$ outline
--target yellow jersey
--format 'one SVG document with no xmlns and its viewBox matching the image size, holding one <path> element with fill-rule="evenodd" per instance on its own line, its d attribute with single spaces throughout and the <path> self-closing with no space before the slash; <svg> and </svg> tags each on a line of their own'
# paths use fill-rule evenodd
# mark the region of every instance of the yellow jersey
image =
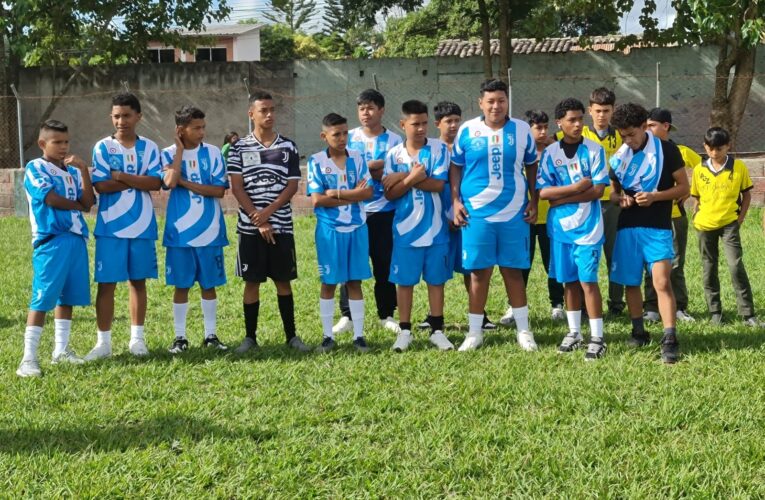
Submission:
<svg viewBox="0 0 765 500">
<path fill-rule="evenodd" d="M 607 133 L 602 139 L 600 138 L 595 130 L 586 125 L 584 125 L 582 133 L 583 137 L 594 141 L 602 146 L 605 151 L 606 157 L 605 159 L 608 167 L 611 156 L 622 146 L 622 138 L 616 129 L 609 126 Z M 611 189 L 610 185 L 605 188 L 601 201 L 608 201 L 610 198 Z M 555 137 L 559 140 L 563 138 L 563 131 L 558 131 Z"/>
<path fill-rule="evenodd" d="M 701 164 L 702 161 L 701 156 L 686 146 L 677 144 L 678 149 L 679 149 L 686 168 L 692 169 Z M 679 203 L 676 200 L 673 204 L 672 213 L 672 219 L 685 216 L 685 211 L 680 209 Z"/>
<path fill-rule="evenodd" d="M 715 172 L 710 168 L 711 159 L 694 167 L 691 189 L 691 195 L 699 200 L 698 209 L 694 217 L 693 222 L 696 229 L 703 231 L 709 231 L 721 228 L 737 220 L 741 207 L 743 193 L 751 189 L 753 185 L 746 165 L 741 160 L 735 160 L 729 156 L 724 166 L 719 172 Z"/>
</svg>

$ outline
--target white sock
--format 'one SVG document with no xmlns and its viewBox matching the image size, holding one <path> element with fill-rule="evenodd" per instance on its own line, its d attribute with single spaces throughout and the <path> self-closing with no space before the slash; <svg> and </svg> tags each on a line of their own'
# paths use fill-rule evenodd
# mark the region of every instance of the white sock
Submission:
<svg viewBox="0 0 765 500">
<path fill-rule="evenodd" d="M 529 326 L 529 322 L 528 318 L 529 314 L 528 306 L 522 306 L 524 307 L 517 308 L 513 307 L 512 309 L 514 318 L 515 318 L 517 330 L 519 332 L 526 331 L 530 331 Z"/>
<path fill-rule="evenodd" d="M 175 336 L 178 337 L 186 338 L 186 324 L 188 308 L 188 302 L 186 303 L 173 303 L 173 317 Z M 132 340 L 132 333 L 131 338 Z"/>
<path fill-rule="evenodd" d="M 130 342 L 132 343 L 138 341 L 144 341 L 144 325 L 131 325 L 131 337 Z"/>
<path fill-rule="evenodd" d="M 581 330 L 581 318 L 582 314 L 581 310 L 571 311 L 567 309 L 566 313 L 569 329 L 571 333 L 580 334 Z"/>
<path fill-rule="evenodd" d="M 111 330 L 104 331 L 98 330 L 97 333 L 97 341 L 96 345 L 101 346 L 99 345 L 104 345 L 111 346 Z"/>
<path fill-rule="evenodd" d="M 363 331 L 365 315 L 364 299 L 358 300 L 349 300 L 349 306 L 353 320 L 353 328 L 354 332 L 353 339 L 355 340 L 358 338 L 363 337 Z"/>
<path fill-rule="evenodd" d="M 24 348 L 23 361 L 32 361 L 37 360 L 37 351 L 43 328 L 36 326 L 27 326 L 25 330 L 24 339 Z"/>
<path fill-rule="evenodd" d="M 201 305 L 203 316 L 205 335 L 205 339 L 216 335 L 217 331 L 217 299 L 201 299 Z"/>
<path fill-rule="evenodd" d="M 602 339 L 603 335 L 603 318 L 599 318 L 593 319 L 592 317 L 589 321 L 590 324 L 591 336 L 597 338 Z"/>
<path fill-rule="evenodd" d="M 468 313 L 468 328 L 469 326 L 468 335 L 482 334 L 483 314 L 474 314 Z"/>
<path fill-rule="evenodd" d="M 334 338 L 334 334 L 332 331 L 335 303 L 334 298 L 330 299 L 324 299 L 320 298 L 319 302 L 320 316 L 322 324 L 324 337 Z"/>
<path fill-rule="evenodd" d="M 54 346 L 53 357 L 56 357 L 66 351 L 68 345 L 71 329 L 72 320 L 58 319 L 54 319 Z"/>
</svg>

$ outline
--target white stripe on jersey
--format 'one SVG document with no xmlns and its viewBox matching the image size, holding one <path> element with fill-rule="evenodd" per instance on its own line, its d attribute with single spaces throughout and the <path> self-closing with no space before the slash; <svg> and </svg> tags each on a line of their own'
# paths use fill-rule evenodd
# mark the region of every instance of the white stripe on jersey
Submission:
<svg viewBox="0 0 765 500">
<path fill-rule="evenodd" d="M 137 234 L 142 234 L 149 228 L 154 220 L 154 214 L 151 196 L 141 196 L 141 213 L 138 219 L 128 226 L 115 232 L 113 236 L 120 238 L 130 238 Z"/>
</svg>

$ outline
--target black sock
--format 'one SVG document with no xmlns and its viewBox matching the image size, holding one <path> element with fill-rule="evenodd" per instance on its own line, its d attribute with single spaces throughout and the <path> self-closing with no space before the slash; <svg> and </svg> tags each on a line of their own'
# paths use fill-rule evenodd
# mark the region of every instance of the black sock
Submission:
<svg viewBox="0 0 765 500">
<path fill-rule="evenodd" d="M 251 338 L 256 341 L 256 336 L 258 324 L 259 306 L 259 301 L 250 304 L 244 303 L 243 305 L 245 321 L 245 326 L 246 336 Z"/>
<path fill-rule="evenodd" d="M 676 336 L 676 327 L 667 327 L 669 328 L 664 328 L 664 335 L 669 335 Z"/>
<path fill-rule="evenodd" d="M 444 319 L 443 315 L 439 316 L 431 316 L 431 322 L 430 320 L 431 330 L 431 334 L 435 333 L 436 331 L 443 330 L 444 320 Z"/>
<path fill-rule="evenodd" d="M 403 332 L 403 330 L 407 330 L 411 332 L 411 322 L 400 322 L 399 325 L 400 328 Z"/>
<path fill-rule="evenodd" d="M 631 319 L 632 325 L 633 333 L 637 335 L 643 335 L 645 334 L 644 325 L 644 321 L 642 316 L 639 316 L 641 317 Z"/>
<path fill-rule="evenodd" d="M 284 329 L 287 343 L 296 336 L 296 331 L 294 313 L 294 303 L 293 294 L 288 295 L 278 295 L 278 306 Z"/>
</svg>

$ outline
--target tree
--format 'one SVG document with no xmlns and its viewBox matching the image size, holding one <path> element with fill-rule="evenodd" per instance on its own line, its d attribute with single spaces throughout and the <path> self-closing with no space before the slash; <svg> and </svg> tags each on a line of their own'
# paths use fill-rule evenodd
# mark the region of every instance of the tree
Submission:
<svg viewBox="0 0 765 500">
<path fill-rule="evenodd" d="M 265 26 L 261 30 L 260 36 L 261 50 L 261 60 L 266 61 L 287 61 L 295 59 L 295 43 L 294 39 L 295 35 L 294 31 L 284 24 L 274 24 Z"/>
<path fill-rule="evenodd" d="M 263 14 L 266 19 L 275 23 L 285 24 L 294 32 L 298 32 L 314 19 L 316 12 L 316 4 L 314 0 L 272 0 L 271 5 L 275 12 Z"/>
</svg>

